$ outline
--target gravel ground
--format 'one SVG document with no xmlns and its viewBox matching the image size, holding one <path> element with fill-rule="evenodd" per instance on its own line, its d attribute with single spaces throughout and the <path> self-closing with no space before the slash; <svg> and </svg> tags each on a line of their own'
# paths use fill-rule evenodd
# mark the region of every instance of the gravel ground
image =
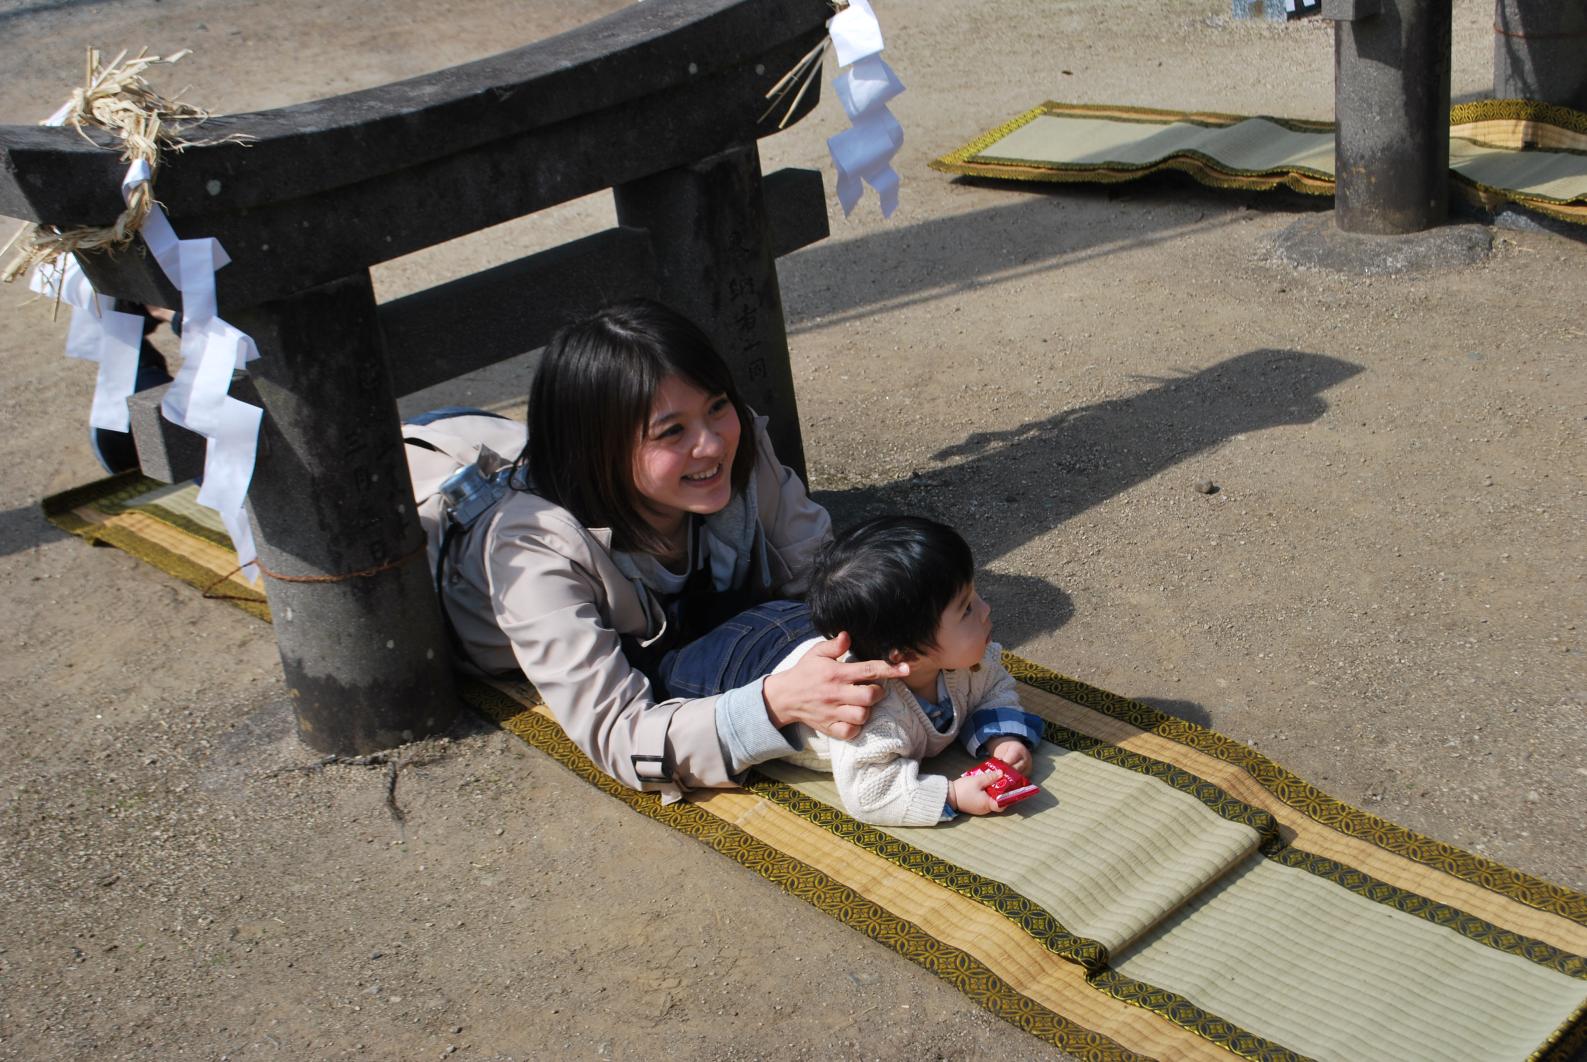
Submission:
<svg viewBox="0 0 1587 1062">
<path fill-rule="evenodd" d="M 1329 118 L 1332 38 L 1323 24 L 1235 24 L 1214 0 L 917 3 L 880 8 L 902 80 L 904 207 L 884 223 L 870 201 L 822 242 L 780 263 L 813 488 L 841 522 L 898 507 L 951 519 L 975 545 L 1001 641 L 1029 658 L 1244 739 L 1347 802 L 1579 890 L 1587 887 L 1587 666 L 1583 654 L 1587 500 L 1587 277 L 1583 244 L 1541 232 L 1501 230 L 1485 263 L 1400 277 L 1354 278 L 1282 265 L 1270 249 L 1285 226 L 1327 205 L 1289 195 L 1227 195 L 1166 178 L 1115 189 L 998 187 L 928 173 L 926 160 L 1046 98 Z M 38 498 L 96 475 L 82 433 L 93 374 L 60 356 L 64 327 L 17 289 L 3 291 L 0 496 L 0 726 L 0 1058 L 900 1058 L 1059 1057 L 922 971 L 691 841 L 627 811 L 511 737 L 477 722 L 406 752 L 391 815 L 383 769 L 326 766 L 294 741 L 273 642 L 257 621 L 196 596 L 114 550 L 90 549 L 42 522 Z M 83 46 L 197 50 L 172 76 L 215 111 L 259 109 L 370 86 L 516 46 L 622 5 L 493 0 L 438 4 L 123 0 L 117 3 L 0 1 L 0 121 L 26 123 L 53 111 L 78 74 Z M 611 224 L 610 201 L 597 196 L 380 268 L 376 284 L 389 297 Z M 1483 96 L 1491 75 L 1491 18 L 1476 0 L 1455 0 L 1454 96 Z M 842 116 L 829 98 L 808 121 L 762 145 L 766 166 L 819 165 Z M 525 389 L 522 366 L 507 364 L 406 403 L 456 399 L 516 410 Z"/>
</svg>

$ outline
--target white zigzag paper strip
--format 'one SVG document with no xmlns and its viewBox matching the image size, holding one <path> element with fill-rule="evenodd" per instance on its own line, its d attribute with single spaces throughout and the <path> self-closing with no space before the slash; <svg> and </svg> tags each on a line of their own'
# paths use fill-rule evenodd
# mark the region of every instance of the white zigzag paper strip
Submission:
<svg viewBox="0 0 1587 1062">
<path fill-rule="evenodd" d="M 851 0 L 850 5 L 831 19 L 828 26 L 839 66 L 849 66 L 832 81 L 852 127 L 827 140 L 837 174 L 837 193 L 846 217 L 863 196 L 863 184 L 869 184 L 877 191 L 884 217 L 890 217 L 898 205 L 899 177 L 890 164 L 903 142 L 902 128 L 885 105 L 905 88 L 880 54 L 884 46 L 879 24 L 867 0 Z"/>
<path fill-rule="evenodd" d="M 166 420 L 206 437 L 204 480 L 197 501 L 218 512 L 243 563 L 242 573 L 250 582 L 258 577 L 255 543 L 244 506 L 257 455 L 258 433 L 263 410 L 228 396 L 232 374 L 259 356 L 252 339 L 216 315 L 215 272 L 231 261 L 219 243 L 212 239 L 179 240 L 159 205 L 153 205 L 140 231 L 161 269 L 182 294 L 182 364 L 161 405 Z M 100 364 L 90 424 L 96 428 L 128 431 L 127 400 L 133 392 L 142 333 L 142 318 L 113 310 L 113 299 L 96 294 L 74 258 L 67 258 L 61 267 L 36 269 L 29 285 L 34 290 L 74 307 L 65 353 Z M 123 197 L 129 199 L 135 187 L 152 179 L 147 161 L 132 162 L 122 183 Z"/>
</svg>

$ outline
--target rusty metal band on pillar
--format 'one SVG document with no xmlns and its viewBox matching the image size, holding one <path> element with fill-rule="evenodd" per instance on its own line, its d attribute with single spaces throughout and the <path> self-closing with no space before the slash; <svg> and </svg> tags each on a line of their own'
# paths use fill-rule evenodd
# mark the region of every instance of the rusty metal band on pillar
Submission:
<svg viewBox="0 0 1587 1062">
<path fill-rule="evenodd" d="M 1587 5 L 1578 0 L 1497 0 L 1495 8 L 1494 95 L 1499 98 L 1523 98 L 1587 110 Z"/>
</svg>

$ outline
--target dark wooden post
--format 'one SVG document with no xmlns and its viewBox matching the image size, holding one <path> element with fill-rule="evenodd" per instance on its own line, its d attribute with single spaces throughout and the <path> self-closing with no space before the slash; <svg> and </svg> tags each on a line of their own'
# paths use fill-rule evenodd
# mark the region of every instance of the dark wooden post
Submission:
<svg viewBox="0 0 1587 1062">
<path fill-rule="evenodd" d="M 287 577 L 265 579 L 281 657 L 302 740 L 315 749 L 341 754 L 365 753 L 437 732 L 450 724 L 457 710 L 448 646 L 413 498 L 368 272 L 229 315 L 257 343 L 262 357 L 249 366 L 266 411 L 249 499 L 262 560 L 271 571 Z"/>
<path fill-rule="evenodd" d="M 1494 90 L 1495 97 L 1533 99 L 1587 111 L 1587 6 L 1579 0 L 1497 0 L 1495 9 Z"/>
<path fill-rule="evenodd" d="M 657 267 L 659 298 L 696 322 L 716 341 L 748 403 L 770 419 L 769 430 L 779 459 L 805 479 L 805 465 L 781 299 L 761 183 L 761 168 L 756 145 L 751 141 L 687 165 L 613 188 L 620 224 L 648 230 Z"/>
<path fill-rule="evenodd" d="M 1442 224 L 1447 218 L 1452 0 L 1324 0 L 1323 17 L 1335 20 L 1336 224 L 1343 231 L 1382 235 L 1413 233 Z"/>
</svg>

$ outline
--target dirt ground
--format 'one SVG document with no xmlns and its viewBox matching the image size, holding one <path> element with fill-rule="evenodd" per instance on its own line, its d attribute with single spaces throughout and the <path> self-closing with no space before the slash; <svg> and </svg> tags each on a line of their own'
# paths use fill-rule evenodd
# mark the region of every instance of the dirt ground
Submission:
<svg viewBox="0 0 1587 1062">
<path fill-rule="evenodd" d="M 884 223 L 871 200 L 846 221 L 833 201 L 833 237 L 780 262 L 812 487 L 842 523 L 884 507 L 928 511 L 955 522 L 977 547 L 1001 640 L 1024 656 L 1244 739 L 1347 802 L 1573 888 L 1587 889 L 1587 537 L 1587 245 L 1546 233 L 1502 230 L 1489 262 L 1435 274 L 1359 280 L 1276 265 L 1266 251 L 1275 233 L 1321 204 L 1291 196 L 1225 195 L 1169 179 L 1110 191 L 974 185 L 926 171 L 926 160 L 1046 98 L 1325 118 L 1332 113 L 1331 33 L 1325 24 L 1236 24 L 1218 0 L 917 0 L 879 4 L 892 61 L 909 90 L 894 107 L 905 128 L 903 208 Z M 1 292 L 0 509 L 0 1058 L 108 1058 L 1057 1058 L 920 969 L 682 836 L 633 814 L 502 732 L 469 722 L 399 779 L 405 826 L 388 816 L 378 770 L 273 773 L 314 758 L 295 742 L 269 630 L 110 549 L 92 549 L 44 524 L 38 499 L 97 475 L 83 435 L 94 373 L 61 357 L 64 329 L 18 287 Z M 53 111 L 79 77 L 84 46 L 196 50 L 163 84 L 219 112 L 262 109 L 389 81 L 521 45 L 622 5 L 518 0 L 328 4 L 294 0 L 0 0 L 0 122 L 30 123 Z M 610 200 L 600 196 L 381 268 L 376 285 L 391 296 L 611 224 Z M 1491 81 L 1491 8 L 1455 0 L 1454 96 L 1482 97 Z M 805 123 L 761 144 L 766 166 L 819 165 L 842 114 L 830 96 Z M 516 411 L 525 390 L 521 367 L 503 366 L 406 405 L 447 397 Z"/>
</svg>

